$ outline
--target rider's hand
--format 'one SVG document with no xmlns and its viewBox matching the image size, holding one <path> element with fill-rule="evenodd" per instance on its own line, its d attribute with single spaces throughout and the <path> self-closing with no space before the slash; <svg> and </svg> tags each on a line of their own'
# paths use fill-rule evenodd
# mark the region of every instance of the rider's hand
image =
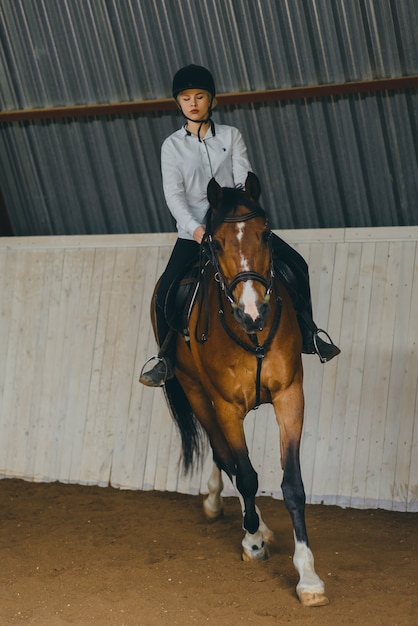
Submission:
<svg viewBox="0 0 418 626">
<path fill-rule="evenodd" d="M 193 235 L 193 237 L 196 242 L 200 244 L 202 240 L 205 233 L 205 230 L 203 226 L 199 226 L 194 230 Z"/>
</svg>

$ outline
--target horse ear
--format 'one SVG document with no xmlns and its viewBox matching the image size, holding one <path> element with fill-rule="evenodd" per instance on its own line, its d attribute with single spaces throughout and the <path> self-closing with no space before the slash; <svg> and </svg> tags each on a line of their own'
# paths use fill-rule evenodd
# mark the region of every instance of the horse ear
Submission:
<svg viewBox="0 0 418 626">
<path fill-rule="evenodd" d="M 248 172 L 247 178 L 245 184 L 245 191 L 248 196 L 253 200 L 258 201 L 261 192 L 261 188 L 257 175 L 252 172 Z"/>
<path fill-rule="evenodd" d="M 207 196 L 209 204 L 212 209 L 216 209 L 220 206 L 222 199 L 222 188 L 213 177 L 208 184 L 207 189 Z"/>
</svg>

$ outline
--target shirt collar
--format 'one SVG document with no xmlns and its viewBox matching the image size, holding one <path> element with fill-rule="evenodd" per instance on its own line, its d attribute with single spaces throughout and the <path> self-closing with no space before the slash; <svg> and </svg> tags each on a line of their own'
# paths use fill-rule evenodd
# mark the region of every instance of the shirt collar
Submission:
<svg viewBox="0 0 418 626">
<path fill-rule="evenodd" d="M 186 127 L 187 123 L 185 123 L 182 127 L 183 133 L 183 137 L 191 137 L 197 139 L 198 139 L 196 135 L 192 135 L 191 133 L 187 131 Z M 210 126 L 204 138 L 203 139 L 205 140 L 214 136 L 213 132 L 212 134 L 212 129 Z"/>
</svg>

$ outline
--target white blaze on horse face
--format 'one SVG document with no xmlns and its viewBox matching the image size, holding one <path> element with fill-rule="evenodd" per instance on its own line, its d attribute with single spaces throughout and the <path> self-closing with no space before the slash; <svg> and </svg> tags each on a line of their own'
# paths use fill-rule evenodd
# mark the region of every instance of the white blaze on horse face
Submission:
<svg viewBox="0 0 418 626">
<path fill-rule="evenodd" d="M 249 280 L 243 283 L 243 288 L 239 303 L 243 306 L 244 313 L 250 316 L 254 320 L 258 319 L 259 313 L 257 306 L 257 294 L 253 285 L 253 281 Z M 241 266 L 240 271 L 249 271 L 250 267 L 244 251 L 242 247 L 242 244 L 245 227 L 244 221 L 237 224 L 237 239 L 240 245 L 240 252 Z"/>
</svg>

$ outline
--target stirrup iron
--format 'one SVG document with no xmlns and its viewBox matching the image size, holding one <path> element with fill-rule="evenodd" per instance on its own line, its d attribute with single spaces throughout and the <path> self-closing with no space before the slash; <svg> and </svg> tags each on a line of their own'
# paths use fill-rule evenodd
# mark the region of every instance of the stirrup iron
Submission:
<svg viewBox="0 0 418 626">
<path fill-rule="evenodd" d="M 325 330 L 318 328 L 313 334 L 313 343 L 315 352 L 319 358 L 321 363 L 326 363 L 329 359 L 323 356 L 318 345 L 318 339 L 323 340 L 319 337 L 319 333 L 325 335 L 328 341 L 328 345 L 332 348 L 335 348 L 335 352 L 336 352 L 333 356 L 339 355 L 340 350 L 333 341 L 330 336 Z M 327 342 L 322 342 L 325 343 Z"/>
<path fill-rule="evenodd" d="M 143 365 L 140 372 L 139 380 L 141 383 L 141 379 L 147 366 L 150 362 L 155 360 L 157 361 L 156 365 L 161 362 L 165 367 L 164 380 L 163 385 L 169 379 L 173 377 L 172 369 L 169 363 L 168 359 L 163 356 L 156 354 L 147 359 Z"/>
</svg>

